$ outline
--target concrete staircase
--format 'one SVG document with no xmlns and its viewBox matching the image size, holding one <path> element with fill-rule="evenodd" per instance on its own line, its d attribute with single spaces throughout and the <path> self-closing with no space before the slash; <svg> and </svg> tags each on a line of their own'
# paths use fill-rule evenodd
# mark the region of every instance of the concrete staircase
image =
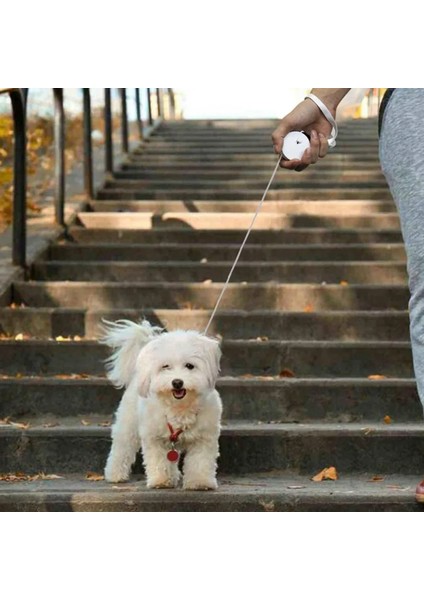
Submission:
<svg viewBox="0 0 424 600">
<path fill-rule="evenodd" d="M 69 239 L 58 240 L 32 267 L 30 281 L 14 283 L 12 305 L 0 309 L 0 402 L 0 473 L 45 474 L 31 480 L 0 481 L 0 510 L 199 511 L 420 510 L 414 499 L 415 486 L 424 473 L 424 427 L 414 382 L 408 327 L 408 293 L 404 251 L 396 211 L 378 164 L 376 121 L 351 121 L 341 126 L 338 148 L 326 160 L 302 174 L 280 172 L 211 332 L 223 335 L 223 371 L 219 386 L 225 406 L 220 465 L 221 490 L 213 494 L 145 491 L 139 462 L 132 483 L 114 486 L 87 478 L 87 473 L 102 473 L 110 444 L 110 424 L 121 395 L 104 378 L 105 349 L 96 342 L 100 320 L 145 317 L 167 327 L 204 328 L 274 165 L 270 139 L 275 123 L 268 121 L 169 122 L 161 126 L 151 140 L 138 148 L 99 192 L 98 198 L 69 231 Z M 338 482 L 313 483 L 310 478 L 331 465 L 340 473 Z"/>
</svg>

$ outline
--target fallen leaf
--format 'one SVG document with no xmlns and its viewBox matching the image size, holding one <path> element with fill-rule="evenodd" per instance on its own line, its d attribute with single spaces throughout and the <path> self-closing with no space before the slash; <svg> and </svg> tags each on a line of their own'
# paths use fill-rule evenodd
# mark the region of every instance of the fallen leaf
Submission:
<svg viewBox="0 0 424 600">
<path fill-rule="evenodd" d="M 23 341 L 24 339 L 24 335 L 21 333 L 20 333 L 16 335 L 14 339 L 16 340 L 14 341 Z"/>
<path fill-rule="evenodd" d="M 379 380 L 383 380 L 387 379 L 387 377 L 383 375 L 375 374 L 377 375 L 371 375 L 367 378 L 370 380 L 374 380 L 378 381 Z"/>
<path fill-rule="evenodd" d="M 91 481 L 97 482 L 102 481 L 104 480 L 104 476 L 94 473 L 88 473 L 86 476 L 86 480 Z"/>
<path fill-rule="evenodd" d="M 7 425 L 19 428 L 20 429 L 26 430 L 30 427 L 30 423 L 25 423 L 15 422 L 10 419 L 10 417 L 6 417 L 4 420 L 0 421 L 0 424 Z"/>
<path fill-rule="evenodd" d="M 81 424 L 84 426 L 88 426 L 92 424 L 91 423 L 85 420 L 81 420 Z"/>
<path fill-rule="evenodd" d="M 260 505 L 264 508 L 265 512 L 274 512 L 275 510 L 275 504 L 273 501 L 269 502 L 262 501 L 261 500 Z"/>
<path fill-rule="evenodd" d="M 60 342 L 68 342 L 72 341 L 70 337 L 66 338 L 62 336 L 57 336 L 55 339 L 55 341 Z"/>
<path fill-rule="evenodd" d="M 345 281 L 341 281 L 340 284 L 342 286 L 349 286 L 349 282 Z"/>
<path fill-rule="evenodd" d="M 304 312 L 307 313 L 311 313 L 315 312 L 315 309 L 313 305 L 312 304 L 308 304 L 304 309 Z"/>
<path fill-rule="evenodd" d="M 211 285 L 213 282 L 213 280 L 212 280 L 208 279 L 210 280 L 205 280 L 203 283 L 203 285 Z"/>
<path fill-rule="evenodd" d="M 296 490 L 305 489 L 306 486 L 288 486 L 288 489 L 292 490 Z"/>
<path fill-rule="evenodd" d="M 281 371 L 279 375 L 280 378 L 294 378 L 296 377 L 295 373 L 291 370 L 286 368 Z"/>
<path fill-rule="evenodd" d="M 45 428 L 54 428 L 59 426 L 59 423 L 47 423 L 42 426 Z"/>
<path fill-rule="evenodd" d="M 368 435 L 375 431 L 375 429 L 371 428 L 365 428 L 364 430 L 363 428 L 364 434 L 364 435 Z"/>
<path fill-rule="evenodd" d="M 41 473 L 37 476 L 42 480 L 55 480 L 64 479 L 64 477 L 53 474 L 48 475 L 43 473 Z"/>
<path fill-rule="evenodd" d="M 391 425 L 393 421 L 391 417 L 387 415 L 384 419 L 384 423 L 387 425 Z"/>
<path fill-rule="evenodd" d="M 73 337 L 73 341 L 83 341 L 83 339 L 81 337 L 76 335 L 76 336 Z"/>
<path fill-rule="evenodd" d="M 371 482 L 376 483 L 380 482 L 382 482 L 386 479 L 384 477 L 380 476 L 374 476 L 373 478 L 368 481 Z"/>
<path fill-rule="evenodd" d="M 109 427 L 113 424 L 112 423 L 111 421 L 105 421 L 98 424 L 101 427 Z"/>
<path fill-rule="evenodd" d="M 330 467 L 325 469 L 318 474 L 314 477 L 313 476 L 312 481 L 317 482 L 322 482 L 327 480 L 336 481 L 338 480 L 338 476 L 337 471 L 335 467 Z"/>
<path fill-rule="evenodd" d="M 203 258 L 200 262 L 202 263 L 200 264 L 204 264 L 208 263 L 208 259 L 207 258 Z"/>
<path fill-rule="evenodd" d="M 256 341 L 262 342 L 266 342 L 269 341 L 269 338 L 265 336 L 261 336 L 261 337 L 256 338 Z"/>
</svg>

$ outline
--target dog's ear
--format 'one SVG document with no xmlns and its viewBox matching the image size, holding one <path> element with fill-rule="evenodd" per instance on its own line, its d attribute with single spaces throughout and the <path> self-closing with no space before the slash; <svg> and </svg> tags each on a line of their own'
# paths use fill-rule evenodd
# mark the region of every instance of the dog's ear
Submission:
<svg viewBox="0 0 424 600">
<path fill-rule="evenodd" d="M 219 340 L 205 336 L 201 336 L 201 343 L 204 356 L 207 372 L 208 381 L 211 387 L 214 387 L 220 371 L 220 362 L 222 354 Z"/>
<path fill-rule="evenodd" d="M 138 390 L 139 394 L 143 397 L 148 397 L 151 383 L 152 374 L 151 371 L 152 366 L 151 361 L 151 353 L 148 344 L 141 351 L 137 360 L 137 368 Z"/>
</svg>

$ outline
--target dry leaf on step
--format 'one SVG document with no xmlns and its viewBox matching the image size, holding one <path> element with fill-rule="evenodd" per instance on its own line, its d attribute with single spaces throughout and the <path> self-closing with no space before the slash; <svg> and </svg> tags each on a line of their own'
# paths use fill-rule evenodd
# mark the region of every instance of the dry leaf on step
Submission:
<svg viewBox="0 0 424 600">
<path fill-rule="evenodd" d="M 101 474 L 91 473 L 91 472 L 86 474 L 86 480 L 91 481 L 97 482 L 102 481 L 104 480 L 104 476 L 100 475 Z"/>
<path fill-rule="evenodd" d="M 338 480 L 338 476 L 337 471 L 335 467 L 330 467 L 325 469 L 318 474 L 314 477 L 313 476 L 312 481 L 317 482 L 322 482 L 328 480 L 332 481 L 336 481 Z"/>
<path fill-rule="evenodd" d="M 377 374 L 373 375 L 371 375 L 367 378 L 370 380 L 374 380 L 376 381 L 383 380 L 387 379 L 387 377 L 383 375 Z"/>
<path fill-rule="evenodd" d="M 391 417 L 387 415 L 384 419 L 384 423 L 387 425 L 391 425 L 393 421 Z"/>
<path fill-rule="evenodd" d="M 294 378 L 296 377 L 295 373 L 291 370 L 286 368 L 281 371 L 279 375 L 280 378 Z"/>
</svg>

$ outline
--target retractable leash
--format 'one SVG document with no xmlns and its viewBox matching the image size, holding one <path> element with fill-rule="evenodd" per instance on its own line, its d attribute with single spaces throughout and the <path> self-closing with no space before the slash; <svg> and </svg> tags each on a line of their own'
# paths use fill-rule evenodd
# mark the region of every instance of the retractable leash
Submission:
<svg viewBox="0 0 424 600">
<path fill-rule="evenodd" d="M 203 335 L 207 335 L 229 285 L 233 275 L 258 217 L 265 202 L 268 193 L 274 180 L 282 159 L 289 160 L 300 160 L 306 150 L 310 148 L 310 137 L 304 132 L 297 132 L 295 131 L 288 134 L 284 139 L 283 148 L 268 184 L 261 200 L 258 206 L 250 226 L 219 297 Z M 305 98 L 311 100 L 315 103 L 332 126 L 331 136 L 328 140 L 328 144 L 330 148 L 335 148 L 338 134 L 338 126 L 330 111 L 318 97 L 312 94 L 308 94 Z"/>
</svg>

